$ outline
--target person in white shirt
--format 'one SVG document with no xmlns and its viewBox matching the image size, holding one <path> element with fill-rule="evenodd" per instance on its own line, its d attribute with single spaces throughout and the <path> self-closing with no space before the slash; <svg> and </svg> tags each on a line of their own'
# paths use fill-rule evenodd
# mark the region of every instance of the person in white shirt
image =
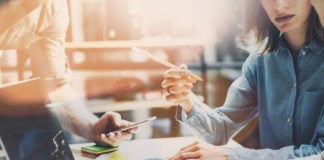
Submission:
<svg viewBox="0 0 324 160">
<path fill-rule="evenodd" d="M 55 90 L 49 93 L 49 98 L 52 103 L 61 103 L 64 105 L 55 111 L 64 129 L 102 145 L 116 146 L 123 141 L 132 138 L 132 133 L 136 131 L 136 128 L 128 131 L 108 134 L 109 132 L 132 124 L 132 122 L 123 120 L 119 114 L 114 112 L 108 112 L 99 118 L 87 110 L 85 105 L 69 83 L 72 77 L 65 52 L 65 38 L 69 20 L 67 0 L 0 0 L 0 50 L 10 50 L 15 49 L 21 51 L 29 56 L 31 61 L 32 77 L 51 78 L 56 79 L 57 87 Z M 15 113 L 10 113 L 0 112 L 0 116 L 6 116 L 20 112 L 16 109 Z"/>
</svg>

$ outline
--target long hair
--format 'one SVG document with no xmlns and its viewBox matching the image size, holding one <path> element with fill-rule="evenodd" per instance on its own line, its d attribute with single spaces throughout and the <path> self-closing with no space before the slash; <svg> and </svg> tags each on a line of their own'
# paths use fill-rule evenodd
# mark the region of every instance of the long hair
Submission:
<svg viewBox="0 0 324 160">
<path fill-rule="evenodd" d="M 250 52 L 256 52 L 262 54 L 274 50 L 276 44 L 279 38 L 280 32 L 272 23 L 258 0 L 246 0 L 243 4 L 243 15 L 242 20 L 240 25 L 241 31 L 237 38 L 237 42 L 240 47 Z M 309 42 L 313 40 L 317 40 L 324 43 L 324 30 L 320 22 L 319 17 L 314 8 L 312 6 L 310 15 L 308 18 L 308 22 L 306 38 L 306 42 Z"/>
<path fill-rule="evenodd" d="M 0 7 L 5 4 L 11 1 L 12 0 L 0 0 Z"/>
</svg>

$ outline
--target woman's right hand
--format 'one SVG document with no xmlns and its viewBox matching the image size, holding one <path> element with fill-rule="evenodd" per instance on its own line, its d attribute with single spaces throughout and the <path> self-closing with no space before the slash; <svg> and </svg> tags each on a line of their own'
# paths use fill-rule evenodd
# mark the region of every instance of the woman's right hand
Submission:
<svg viewBox="0 0 324 160">
<path fill-rule="evenodd" d="M 193 88 L 193 84 L 196 83 L 197 79 L 195 79 L 192 75 L 192 73 L 188 70 L 186 65 L 182 65 L 178 68 L 174 69 L 174 68 L 167 70 L 164 74 L 164 80 L 161 85 L 163 89 L 163 93 L 167 101 L 169 101 L 180 105 L 185 111 L 188 114 L 191 110 L 193 106 L 191 101 L 190 98 L 191 89 Z"/>
</svg>

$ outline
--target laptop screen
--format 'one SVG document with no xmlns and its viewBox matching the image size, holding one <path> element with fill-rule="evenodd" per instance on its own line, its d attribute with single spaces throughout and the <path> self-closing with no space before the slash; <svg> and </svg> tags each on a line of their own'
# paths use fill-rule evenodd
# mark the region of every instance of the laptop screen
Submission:
<svg viewBox="0 0 324 160">
<path fill-rule="evenodd" d="M 6 155 L 6 159 L 13 160 L 74 160 L 72 153 L 70 149 L 66 138 L 58 120 L 56 116 L 50 115 L 45 116 L 25 117 L 16 117 L 12 118 L 4 117 L 0 117 L 0 134 L 1 146 Z"/>
<path fill-rule="evenodd" d="M 53 82 L 50 80 L 46 80 L 38 78 L 29 80 L 21 81 L 18 83 L 0 86 L 0 136 L 1 148 L 5 153 L 6 159 L 13 160 L 70 160 L 74 159 L 58 119 L 55 114 L 51 112 L 52 106 L 59 107 L 61 105 L 47 104 L 47 100 L 48 86 Z"/>
</svg>

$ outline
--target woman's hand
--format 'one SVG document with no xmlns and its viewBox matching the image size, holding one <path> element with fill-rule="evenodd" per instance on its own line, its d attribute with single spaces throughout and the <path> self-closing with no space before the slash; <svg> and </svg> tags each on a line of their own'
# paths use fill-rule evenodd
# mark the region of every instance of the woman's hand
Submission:
<svg viewBox="0 0 324 160">
<path fill-rule="evenodd" d="M 126 127 L 134 123 L 124 120 L 122 120 L 120 114 L 113 112 L 107 112 L 100 118 L 94 126 L 93 129 L 94 136 L 94 140 L 97 144 L 105 146 L 105 145 L 116 146 L 125 140 L 130 140 L 132 137 L 132 133 L 136 133 L 137 127 L 134 128 L 126 131 L 114 133 L 110 133 L 108 132 L 114 131 L 121 128 Z"/>
<path fill-rule="evenodd" d="M 216 146 L 209 144 L 205 142 L 198 142 L 198 141 L 191 144 L 180 149 L 180 151 L 174 156 L 169 159 L 172 160 L 181 160 L 194 159 L 213 160 L 227 160 L 228 158 L 228 149 L 224 148 L 225 147 Z"/>
<path fill-rule="evenodd" d="M 322 26 L 324 27 L 324 0 L 310 0 L 310 2 L 315 9 L 317 13 L 319 16 Z"/>
<path fill-rule="evenodd" d="M 163 92 L 167 101 L 168 101 L 179 104 L 188 114 L 191 110 L 193 105 L 192 104 L 190 100 L 189 96 L 193 87 L 193 85 L 197 80 L 192 76 L 190 71 L 188 70 L 186 65 L 181 65 L 179 68 L 175 69 L 171 69 L 167 70 L 164 74 L 164 80 L 161 85 L 163 89 Z"/>
</svg>

